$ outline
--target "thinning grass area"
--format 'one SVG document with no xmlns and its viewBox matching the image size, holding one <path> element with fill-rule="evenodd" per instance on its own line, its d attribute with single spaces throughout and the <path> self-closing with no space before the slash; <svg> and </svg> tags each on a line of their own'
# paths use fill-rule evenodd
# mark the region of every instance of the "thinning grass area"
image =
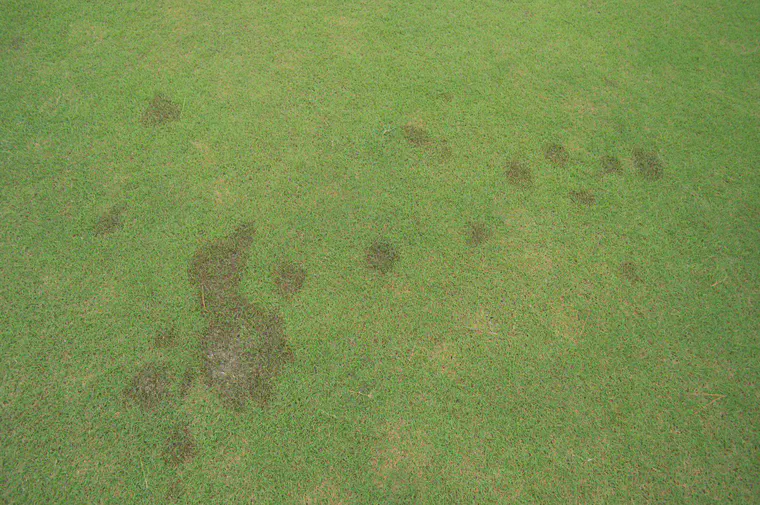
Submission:
<svg viewBox="0 0 760 505">
<path fill-rule="evenodd" d="M 757 8 L 752 2 L 455 2 L 204 2 L 193 0 L 133 3 L 10 2 L 0 10 L 0 360 L 0 503 L 760 503 L 758 408 L 759 176 Z"/>
</svg>

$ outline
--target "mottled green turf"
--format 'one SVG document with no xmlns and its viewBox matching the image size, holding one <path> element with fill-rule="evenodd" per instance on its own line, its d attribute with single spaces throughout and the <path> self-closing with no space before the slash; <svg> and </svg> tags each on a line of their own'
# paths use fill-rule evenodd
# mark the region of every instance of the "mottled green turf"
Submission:
<svg viewBox="0 0 760 505">
<path fill-rule="evenodd" d="M 0 501 L 10 503 L 528 503 L 751 503 L 760 501 L 760 317 L 757 310 L 760 281 L 760 3 L 749 1 L 478 1 L 154 1 L 98 2 L 1 0 L 0 16 Z M 243 223 L 253 223 L 255 235 L 233 297 L 280 316 L 293 358 L 279 371 L 269 405 L 231 408 L 205 376 L 202 351 L 215 316 L 188 270 L 199 249 L 228 237 Z M 307 273 L 301 289 L 278 287 L 283 271 Z"/>
</svg>

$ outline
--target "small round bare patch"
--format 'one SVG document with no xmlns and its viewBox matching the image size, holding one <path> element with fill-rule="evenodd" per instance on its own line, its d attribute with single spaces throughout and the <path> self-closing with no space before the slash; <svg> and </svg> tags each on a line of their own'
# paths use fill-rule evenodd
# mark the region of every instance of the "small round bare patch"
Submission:
<svg viewBox="0 0 760 505">
<path fill-rule="evenodd" d="M 196 444 L 188 426 L 184 424 L 178 424 L 173 427 L 169 435 L 164 451 L 163 457 L 166 464 L 175 467 L 188 462 L 196 455 Z"/>
<path fill-rule="evenodd" d="M 554 143 L 549 143 L 544 146 L 543 151 L 545 158 L 554 165 L 560 167 L 564 167 L 569 162 L 569 154 L 562 144 Z"/>
<path fill-rule="evenodd" d="M 123 204 L 119 204 L 113 206 L 107 211 L 99 217 L 93 227 L 93 233 L 97 236 L 103 236 L 114 232 L 120 229 L 122 224 L 122 216 L 127 206 Z"/>
<path fill-rule="evenodd" d="M 617 174 L 622 171 L 622 167 L 620 159 L 615 156 L 610 155 L 606 155 L 601 157 L 601 165 L 603 174 Z"/>
<path fill-rule="evenodd" d="M 634 166 L 644 178 L 651 180 L 660 180 L 663 176 L 664 169 L 662 161 L 657 153 L 653 151 L 649 151 L 639 148 L 635 148 L 633 151 L 633 160 Z"/>
<path fill-rule="evenodd" d="M 530 188 L 533 183 L 532 173 L 529 166 L 522 161 L 515 159 L 508 162 L 506 173 L 508 182 L 517 187 L 522 188 Z"/>
<path fill-rule="evenodd" d="M 144 112 L 140 122 L 145 126 L 160 126 L 170 122 L 179 121 L 181 114 L 181 106 L 159 93 L 155 95 Z"/>
<path fill-rule="evenodd" d="M 369 268 L 373 269 L 385 274 L 391 271 L 398 260 L 400 255 L 394 245 L 389 242 L 382 240 L 377 240 L 367 250 L 366 261 Z"/>
<path fill-rule="evenodd" d="M 596 203 L 595 196 L 591 191 L 587 190 L 579 190 L 575 191 L 570 191 L 569 195 L 571 200 L 575 203 L 580 205 L 587 206 L 591 206 Z"/>
<path fill-rule="evenodd" d="M 475 247 L 483 244 L 489 240 L 492 233 L 488 226 L 480 222 L 473 222 L 469 224 L 465 234 L 465 240 L 467 245 Z"/>
<path fill-rule="evenodd" d="M 136 403 L 142 408 L 146 410 L 152 410 L 169 397 L 170 391 L 171 378 L 165 366 L 154 363 L 150 363 L 141 368 L 134 376 L 130 385 L 124 394 Z"/>
<path fill-rule="evenodd" d="M 274 280 L 282 296 L 289 297 L 299 292 L 303 287 L 306 277 L 306 271 L 301 265 L 287 261 L 283 261 L 276 266 L 273 274 Z"/>
</svg>

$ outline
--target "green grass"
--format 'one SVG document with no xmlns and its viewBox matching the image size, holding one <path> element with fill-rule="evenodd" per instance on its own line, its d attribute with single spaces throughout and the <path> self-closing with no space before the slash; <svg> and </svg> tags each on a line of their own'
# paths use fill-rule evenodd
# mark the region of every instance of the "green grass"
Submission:
<svg viewBox="0 0 760 505">
<path fill-rule="evenodd" d="M 760 45 L 760 3 L 732 1 L 321 2 L 159 1 L 99 2 L 5 0 L 0 9 L 0 372 L 0 502 L 15 503 L 746 503 L 760 502 L 760 359 L 758 293 L 760 286 Z M 263 365 L 269 390 L 246 392 L 231 406 L 210 374 L 210 331 L 248 331 L 235 349 L 247 349 L 243 384 Z M 247 260 L 226 288 L 193 278 L 193 261 L 216 248 Z M 268 370 L 264 321 L 277 321 L 293 358 Z M 255 228 L 249 249 L 224 247 L 244 222 Z M 208 285 L 224 291 L 222 305 L 205 304 Z"/>
</svg>

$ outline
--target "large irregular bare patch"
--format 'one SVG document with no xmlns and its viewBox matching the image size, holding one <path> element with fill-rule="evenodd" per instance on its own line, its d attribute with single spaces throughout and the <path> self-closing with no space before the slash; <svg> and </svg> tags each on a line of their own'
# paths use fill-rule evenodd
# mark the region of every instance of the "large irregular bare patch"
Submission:
<svg viewBox="0 0 760 505">
<path fill-rule="evenodd" d="M 263 407 L 271 397 L 275 379 L 285 364 L 292 359 L 292 353 L 286 342 L 282 320 L 276 312 L 267 311 L 247 301 L 240 292 L 240 286 L 247 263 L 249 249 L 253 240 L 254 231 L 252 224 L 244 224 L 228 237 L 207 244 L 197 251 L 190 266 L 190 278 L 197 291 L 198 299 L 208 322 L 208 328 L 202 340 L 203 367 L 206 381 L 218 392 L 226 404 L 240 409 L 251 399 Z"/>
</svg>

